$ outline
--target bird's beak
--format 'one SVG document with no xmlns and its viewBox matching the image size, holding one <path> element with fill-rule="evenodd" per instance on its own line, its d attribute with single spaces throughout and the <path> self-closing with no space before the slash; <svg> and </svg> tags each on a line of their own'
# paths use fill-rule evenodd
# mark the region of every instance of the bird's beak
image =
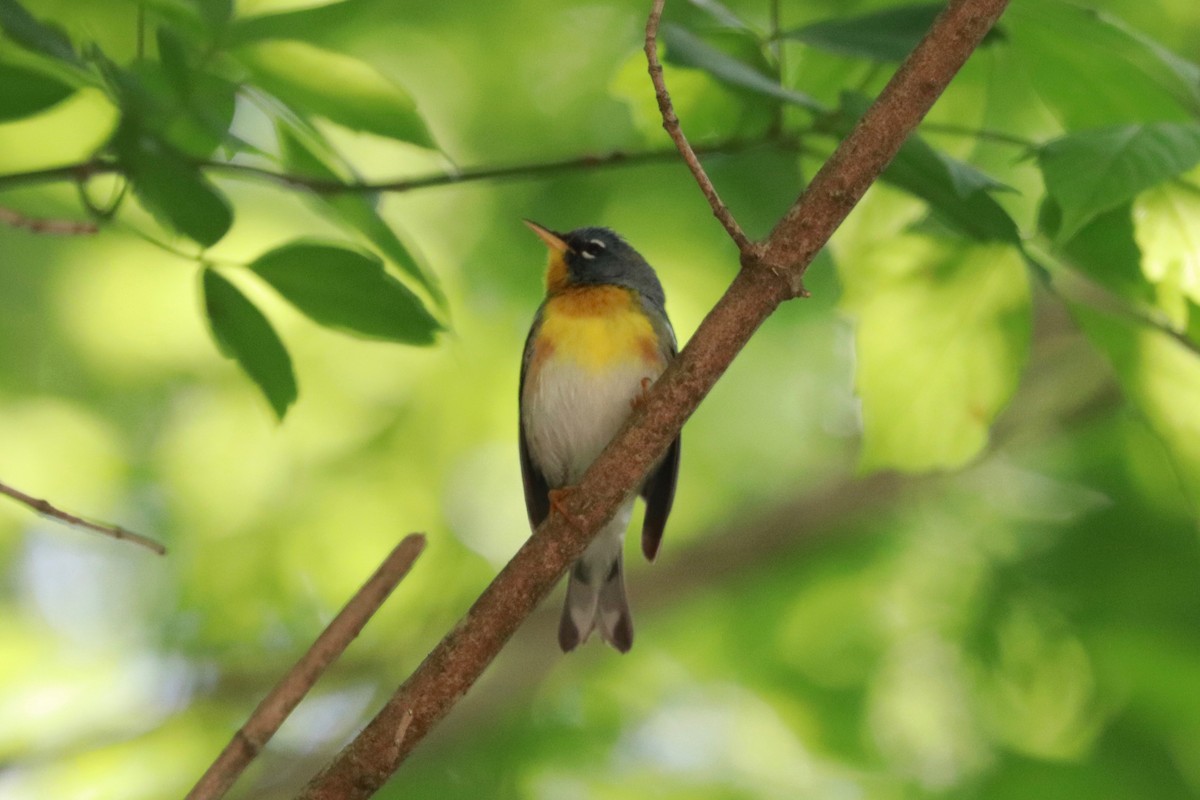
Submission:
<svg viewBox="0 0 1200 800">
<path fill-rule="evenodd" d="M 567 244 L 559 234 L 552 231 L 539 224 L 528 219 L 523 219 L 524 224 L 532 230 L 551 250 L 561 254 L 566 252 L 569 248 Z"/>
</svg>

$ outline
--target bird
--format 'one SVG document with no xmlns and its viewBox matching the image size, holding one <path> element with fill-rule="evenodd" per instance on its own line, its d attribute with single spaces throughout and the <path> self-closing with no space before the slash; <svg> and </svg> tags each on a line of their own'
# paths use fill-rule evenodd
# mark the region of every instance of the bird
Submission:
<svg viewBox="0 0 1200 800">
<path fill-rule="evenodd" d="M 523 222 L 547 245 L 546 297 L 537 310 L 524 347 L 519 385 L 519 450 L 527 512 L 533 530 L 553 511 L 561 512 L 562 495 L 575 486 L 677 353 L 676 337 L 665 310 L 665 293 L 655 271 L 635 249 L 610 228 L 584 227 L 561 234 L 527 219 Z M 571 568 L 558 634 L 560 648 L 567 653 L 588 639 L 593 630 L 620 653 L 628 652 L 633 643 L 633 627 L 623 575 L 623 545 L 636 497 L 631 494 Z M 641 542 L 646 559 L 655 560 L 674 499 L 680 463 L 680 438 L 676 438 L 637 491 L 646 502 Z"/>
</svg>

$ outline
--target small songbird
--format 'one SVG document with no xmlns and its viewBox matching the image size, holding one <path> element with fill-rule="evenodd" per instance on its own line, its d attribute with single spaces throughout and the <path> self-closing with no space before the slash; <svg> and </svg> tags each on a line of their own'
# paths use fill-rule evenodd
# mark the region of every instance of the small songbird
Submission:
<svg viewBox="0 0 1200 800">
<path fill-rule="evenodd" d="M 535 529 L 558 504 L 562 492 L 570 490 L 611 440 L 677 351 L 674 333 L 665 311 L 665 293 L 652 267 L 624 240 L 608 228 L 588 227 L 561 234 L 527 220 L 527 224 L 549 248 L 546 298 L 538 310 L 525 345 L 520 378 L 520 458 L 530 525 Z M 594 628 L 615 649 L 626 653 L 632 645 L 633 630 L 623 577 L 623 542 L 635 499 L 632 494 L 572 567 L 559 632 L 559 643 L 565 653 L 586 640 Z M 679 465 L 680 443 L 677 437 L 639 490 L 646 503 L 641 546 L 647 559 L 654 560 L 673 501 Z"/>
</svg>

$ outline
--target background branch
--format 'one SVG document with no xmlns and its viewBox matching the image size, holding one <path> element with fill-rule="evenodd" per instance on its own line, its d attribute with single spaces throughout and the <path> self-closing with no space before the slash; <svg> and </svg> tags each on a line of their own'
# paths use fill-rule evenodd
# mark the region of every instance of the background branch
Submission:
<svg viewBox="0 0 1200 800">
<path fill-rule="evenodd" d="M 615 440 L 602 453 L 567 500 L 566 515 L 550 515 L 486 589 L 465 616 L 437 646 L 363 731 L 305 788 L 302 798 L 366 798 L 381 786 L 417 744 L 469 689 L 524 619 L 536 608 L 615 510 L 639 483 L 758 327 L 784 301 L 802 292 L 800 279 L 808 265 L 957 72 L 1007 5 L 1006 0 L 953 0 L 917 48 L 902 65 L 880 97 L 777 226 L 765 244 L 748 259 L 730 287 Z"/>
<path fill-rule="evenodd" d="M 405 576 L 425 547 L 426 540 L 423 534 L 410 534 L 395 547 L 376 571 L 326 627 L 310 648 L 256 708 L 244 726 L 237 731 L 229 743 L 188 794 L 185 800 L 214 800 L 223 796 L 262 749 L 331 663 L 337 659 Z"/>
<path fill-rule="evenodd" d="M 80 221 L 51 219 L 31 217 L 6 207 L 0 207 L 0 223 L 12 227 L 24 229 L 36 234 L 61 235 L 90 235 L 98 232 L 98 227 L 95 223 Z"/>
<path fill-rule="evenodd" d="M 126 540 L 142 546 L 160 555 L 165 555 L 166 547 L 154 540 L 121 527 L 101 524 L 92 522 L 57 508 L 46 500 L 33 497 L 0 481 L 0 493 L 9 497 L 43 515 L 74 527 L 83 528 L 115 539 Z"/>
<path fill-rule="evenodd" d="M 199 168 L 263 179 L 288 186 L 308 189 L 319 194 L 375 193 L 379 192 L 400 193 L 426 188 L 489 180 L 538 178 L 562 173 L 658 163 L 673 163 L 678 155 L 675 147 L 641 151 L 611 151 L 606 153 L 499 166 L 479 166 L 415 176 L 374 181 L 342 181 L 281 172 L 255 165 L 228 161 L 200 160 L 193 163 Z M 58 167 L 0 176 L 0 190 L 27 185 L 68 180 L 82 182 L 99 175 L 124 173 L 121 165 L 107 158 L 96 158 L 89 161 Z M 698 152 L 708 154 L 735 154 L 763 146 L 796 147 L 798 143 L 776 136 L 750 138 L 736 138 L 709 143 L 698 148 Z"/>
</svg>

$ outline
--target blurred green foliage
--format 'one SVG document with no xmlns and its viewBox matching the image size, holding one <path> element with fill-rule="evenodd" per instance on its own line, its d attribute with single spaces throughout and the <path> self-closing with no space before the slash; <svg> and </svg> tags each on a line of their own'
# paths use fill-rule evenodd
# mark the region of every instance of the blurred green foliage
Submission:
<svg viewBox="0 0 1200 800">
<path fill-rule="evenodd" d="M 527 216 L 557 228 L 604 223 L 625 234 L 660 272 L 683 341 L 737 269 L 737 256 L 664 137 L 639 48 L 648 3 L 320 0 L 0 0 L 0 206 L 28 219 L 92 219 L 96 237 L 56 238 L 0 227 L 0 480 L 73 509 L 160 537 L 172 550 L 165 560 L 0 505 L 0 794 L 6 798 L 156 798 L 182 795 L 264 694 L 405 531 L 427 530 L 431 545 L 410 576 L 235 788 L 235 797 L 290 797 L 413 667 L 528 534 L 515 455 L 516 380 L 521 341 L 541 294 L 542 247 L 517 222 Z M 630 569 L 639 638 L 626 658 L 595 645 L 563 658 L 554 643 L 554 607 L 534 615 L 479 684 L 380 795 L 384 797 L 657 798 L 1186 798 L 1200 795 L 1200 175 L 1200 9 L 1191 2 L 1018 0 L 806 277 L 814 298 L 785 307 L 765 325 L 689 423 L 677 506 L 659 562 Z M 780 2 L 777 32 L 769 0 L 674 0 L 664 23 L 666 74 L 680 116 L 719 190 L 752 236 L 764 236 L 921 33 L 932 7 L 873 1 Z M 454 180 L 474 168 L 599 158 L 615 151 L 624 160 L 487 180 Z M 333 185 L 440 176 L 404 192 L 331 191 Z"/>
</svg>

